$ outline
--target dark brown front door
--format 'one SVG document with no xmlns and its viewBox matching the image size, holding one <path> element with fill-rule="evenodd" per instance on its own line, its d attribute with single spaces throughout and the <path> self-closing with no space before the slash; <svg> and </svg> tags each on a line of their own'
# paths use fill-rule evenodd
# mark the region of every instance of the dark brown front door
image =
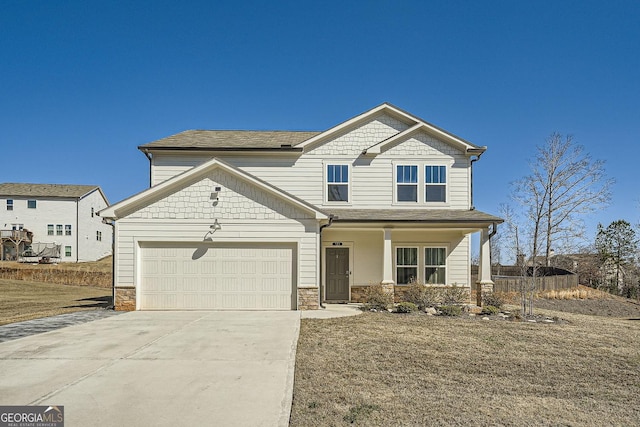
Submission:
<svg viewBox="0 0 640 427">
<path fill-rule="evenodd" d="M 326 300 L 341 301 L 347 301 L 350 299 L 349 290 L 349 248 L 340 247 L 336 248 L 326 248 Z"/>
</svg>

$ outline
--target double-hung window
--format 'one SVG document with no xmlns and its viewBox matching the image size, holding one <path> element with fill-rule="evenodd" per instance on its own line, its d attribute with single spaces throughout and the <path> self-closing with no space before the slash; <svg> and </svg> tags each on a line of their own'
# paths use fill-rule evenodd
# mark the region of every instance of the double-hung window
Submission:
<svg viewBox="0 0 640 427">
<path fill-rule="evenodd" d="M 433 166 L 427 165 L 425 168 L 425 202 L 446 202 L 446 166 Z"/>
<path fill-rule="evenodd" d="M 71 236 L 72 232 L 72 230 L 71 225 L 65 225 L 65 235 L 67 236 Z"/>
<path fill-rule="evenodd" d="M 61 224 L 57 224 L 59 225 L 56 225 L 56 235 L 60 236 L 63 235 L 63 226 Z"/>
<path fill-rule="evenodd" d="M 427 284 L 446 284 L 446 248 L 442 247 L 426 247 L 424 250 L 425 277 L 424 282 Z"/>
<path fill-rule="evenodd" d="M 101 231 L 97 231 L 96 234 L 96 240 L 98 241 L 102 241 L 102 235 Z"/>
<path fill-rule="evenodd" d="M 54 235 L 54 225 L 52 224 L 48 224 L 47 227 L 47 235 L 52 236 Z"/>
<path fill-rule="evenodd" d="M 6 202 L 6 210 L 8 211 L 12 211 L 14 206 L 14 203 L 13 199 L 7 199 Z"/>
<path fill-rule="evenodd" d="M 418 247 L 396 247 L 396 284 L 408 284 L 418 279 Z"/>
<path fill-rule="evenodd" d="M 65 246 L 65 257 L 71 257 L 72 255 L 72 247 L 70 246 Z"/>
<path fill-rule="evenodd" d="M 27 208 L 30 209 L 36 209 L 36 200 L 28 200 L 27 203 Z"/>
<path fill-rule="evenodd" d="M 327 202 L 349 202 L 349 169 L 348 165 L 335 165 L 331 164 L 327 166 Z"/>
<path fill-rule="evenodd" d="M 418 165 L 397 165 L 396 170 L 396 198 L 398 202 L 418 202 Z"/>
</svg>

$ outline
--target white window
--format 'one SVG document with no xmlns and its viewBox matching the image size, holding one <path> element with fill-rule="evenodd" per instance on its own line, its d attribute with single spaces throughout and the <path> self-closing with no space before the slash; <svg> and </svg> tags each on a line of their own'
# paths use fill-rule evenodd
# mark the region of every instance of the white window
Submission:
<svg viewBox="0 0 640 427">
<path fill-rule="evenodd" d="M 446 248 L 442 247 L 426 247 L 424 250 L 424 264 L 425 268 L 424 283 L 429 284 L 446 284 Z"/>
<path fill-rule="evenodd" d="M 65 257 L 71 257 L 72 255 L 72 251 L 71 246 L 65 246 Z"/>
<path fill-rule="evenodd" d="M 27 208 L 32 209 L 36 209 L 36 200 L 28 200 L 27 203 Z"/>
<path fill-rule="evenodd" d="M 329 164 L 326 171 L 327 175 L 326 177 L 327 185 L 327 202 L 349 202 L 349 165 Z"/>
<path fill-rule="evenodd" d="M 399 202 L 418 202 L 418 169 L 417 165 L 396 165 L 396 200 Z"/>
<path fill-rule="evenodd" d="M 54 225 L 52 224 L 48 224 L 47 227 L 47 235 L 52 236 L 54 235 Z"/>
<path fill-rule="evenodd" d="M 418 279 L 418 247 L 396 247 L 396 284 L 407 284 Z"/>
<path fill-rule="evenodd" d="M 13 209 L 14 201 L 11 199 L 7 199 L 6 202 L 6 210 L 8 211 L 12 211 Z"/>
<path fill-rule="evenodd" d="M 101 231 L 97 231 L 96 234 L 96 239 L 97 241 L 101 241 L 102 239 L 102 235 Z"/>
<path fill-rule="evenodd" d="M 22 231 L 24 229 L 24 225 L 22 224 L 12 224 L 12 230 L 15 231 Z"/>
<path fill-rule="evenodd" d="M 395 282 L 399 285 L 404 285 L 417 281 L 425 284 L 442 285 L 447 285 L 447 273 L 446 266 L 447 248 L 442 246 L 422 246 L 416 247 L 408 246 L 398 247 L 395 248 Z"/>
<path fill-rule="evenodd" d="M 425 202 L 446 202 L 446 166 L 435 166 L 427 165 L 425 168 Z"/>
<path fill-rule="evenodd" d="M 71 225 L 65 225 L 65 235 L 67 236 L 71 236 L 72 232 L 72 230 Z"/>
<path fill-rule="evenodd" d="M 59 225 L 56 225 L 56 235 L 61 236 L 63 235 L 63 226 L 61 224 L 57 224 Z"/>
</svg>

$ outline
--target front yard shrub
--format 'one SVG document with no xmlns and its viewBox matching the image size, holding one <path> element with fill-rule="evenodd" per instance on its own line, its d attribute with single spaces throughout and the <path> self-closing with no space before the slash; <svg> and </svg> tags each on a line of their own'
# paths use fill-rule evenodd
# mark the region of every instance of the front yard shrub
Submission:
<svg viewBox="0 0 640 427">
<path fill-rule="evenodd" d="M 442 315 L 449 316 L 460 316 L 462 313 L 462 307 L 459 305 L 444 305 L 439 307 L 439 309 Z"/>
<path fill-rule="evenodd" d="M 452 286 L 446 287 L 442 289 L 442 303 L 445 305 L 449 305 L 462 304 L 469 300 L 469 292 L 468 288 L 458 286 L 454 283 Z"/>
<path fill-rule="evenodd" d="M 500 311 L 500 309 L 499 308 L 492 305 L 486 305 L 482 307 L 481 315 L 482 314 L 493 315 L 497 315 Z"/>
<path fill-rule="evenodd" d="M 498 294 L 494 292 L 484 292 L 483 294 L 482 292 L 482 297 L 483 305 L 496 307 L 496 308 L 500 309 L 504 305 L 504 301 L 502 297 Z"/>
<path fill-rule="evenodd" d="M 364 299 L 363 310 L 387 310 L 393 303 L 393 295 L 388 292 L 381 284 L 369 285 L 364 292 Z"/>
<path fill-rule="evenodd" d="M 418 310 L 418 306 L 415 304 L 411 302 L 399 302 L 395 308 L 395 312 L 398 313 L 410 313 Z"/>
<path fill-rule="evenodd" d="M 439 288 L 425 285 L 417 281 L 413 281 L 405 288 L 403 296 L 404 301 L 410 302 L 416 305 L 420 309 L 436 306 L 441 300 L 441 293 Z"/>
</svg>

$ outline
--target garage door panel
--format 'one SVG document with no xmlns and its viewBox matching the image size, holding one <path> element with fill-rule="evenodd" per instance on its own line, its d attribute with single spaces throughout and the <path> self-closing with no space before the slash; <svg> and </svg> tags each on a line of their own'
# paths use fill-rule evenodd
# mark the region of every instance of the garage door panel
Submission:
<svg viewBox="0 0 640 427">
<path fill-rule="evenodd" d="M 229 247 L 189 248 L 143 247 L 141 255 L 142 263 L 140 297 L 141 309 L 228 309 L 232 310 L 259 309 L 288 310 L 292 308 L 293 282 L 293 249 L 289 247 Z"/>
</svg>

